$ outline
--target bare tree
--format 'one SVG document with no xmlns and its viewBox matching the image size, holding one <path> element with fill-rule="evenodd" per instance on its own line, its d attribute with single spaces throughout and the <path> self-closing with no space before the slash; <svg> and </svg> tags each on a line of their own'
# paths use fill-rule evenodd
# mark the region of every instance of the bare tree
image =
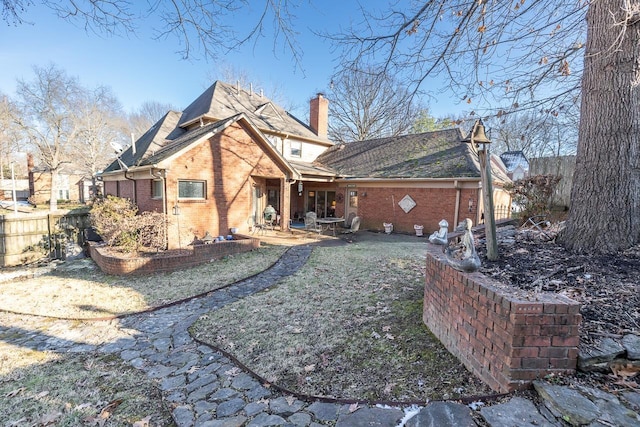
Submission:
<svg viewBox="0 0 640 427">
<path fill-rule="evenodd" d="M 200 53 L 207 58 L 215 58 L 246 43 L 257 40 L 264 35 L 268 28 L 273 37 L 273 49 L 274 55 L 281 49 L 293 58 L 296 64 L 300 65 L 302 53 L 297 41 L 297 35 L 292 24 L 295 19 L 295 3 L 285 0 L 267 0 L 260 6 L 256 20 L 246 33 L 239 33 L 233 24 L 240 14 L 256 4 L 245 0 L 215 0 L 211 1 L 197 0 L 176 0 L 170 1 L 148 0 L 146 9 L 139 13 L 140 3 L 133 0 L 90 0 L 81 2 L 72 0 L 3 0 L 0 4 L 3 21 L 11 24 L 18 25 L 28 21 L 29 9 L 36 2 L 51 8 L 60 18 L 84 27 L 87 31 L 109 35 L 123 35 L 136 33 L 141 22 L 148 20 L 152 22 L 159 21 L 160 25 L 153 28 L 155 32 L 154 38 L 160 40 L 175 36 L 181 46 L 180 54 L 186 59 Z"/>
<path fill-rule="evenodd" d="M 13 102 L 5 95 L 0 92 L 0 179 L 10 177 L 8 165 L 18 160 L 15 154 L 21 151 L 24 144 L 24 135 L 19 126 L 15 123 L 14 118 L 18 115 L 17 108 Z M 19 163 L 14 166 L 15 172 L 22 176 L 26 170 L 26 164 Z"/>
<path fill-rule="evenodd" d="M 550 114 L 531 111 L 522 111 L 498 117 L 493 117 L 487 121 L 487 131 L 492 141 L 492 150 L 497 153 L 508 151 L 522 151 L 528 158 L 574 154 L 577 142 L 577 131 L 578 127 L 577 116 L 563 115 L 564 119 L 574 118 L 568 122 L 559 120 L 562 118 Z"/>
<path fill-rule="evenodd" d="M 329 107 L 330 111 L 329 137 L 336 142 L 348 142 L 383 137 L 400 135 L 409 131 L 419 115 L 420 109 L 416 104 L 409 91 L 396 80 L 383 72 L 365 68 L 365 69 L 346 70 L 337 76 L 332 85 Z"/>
<path fill-rule="evenodd" d="M 96 194 L 95 185 L 95 175 L 114 159 L 113 150 L 111 143 L 115 142 L 121 144 L 126 140 L 126 136 L 120 131 L 118 126 L 122 119 L 122 111 L 118 101 L 109 88 L 99 87 L 93 90 L 82 89 L 78 101 L 77 107 L 74 113 L 74 120 L 77 131 L 76 137 L 68 141 L 75 154 L 71 161 L 75 168 L 86 176 L 92 178 L 94 187 L 94 194 Z"/>
<path fill-rule="evenodd" d="M 636 1 L 610 0 L 598 0 L 590 3 L 587 19 L 588 30 L 582 90 L 579 141 L 576 158 L 576 167 L 571 195 L 571 207 L 566 230 L 560 240 L 568 249 L 579 252 L 590 251 L 612 253 L 640 243 L 640 66 L 640 4 Z"/>
<path fill-rule="evenodd" d="M 80 131 L 75 115 L 77 110 L 81 92 L 77 79 L 69 76 L 62 70 L 53 65 L 44 68 L 34 67 L 35 79 L 29 82 L 19 79 L 17 88 L 18 104 L 20 108 L 20 115 L 13 118 L 28 136 L 29 142 L 36 150 L 39 161 L 45 166 L 50 175 L 51 185 L 50 210 L 57 210 L 58 177 L 61 170 L 65 164 L 69 164 L 76 153 L 72 153 L 72 147 L 79 137 Z"/>
<path fill-rule="evenodd" d="M 178 110 L 173 105 L 162 103 L 155 101 L 146 101 L 134 112 L 128 115 L 127 122 L 128 122 L 129 138 L 133 136 L 134 141 L 149 130 L 152 125 L 162 118 L 165 114 L 171 110 Z"/>
<path fill-rule="evenodd" d="M 561 2 L 549 0 L 506 2 L 436 0 L 428 2 L 394 3 L 391 9 L 379 13 L 364 11 L 363 25 L 333 39 L 344 45 L 343 58 L 347 65 L 365 62 L 378 65 L 391 74 L 411 82 L 416 94 L 443 79 L 468 105 L 476 107 L 478 113 L 496 116 L 516 110 L 543 110 L 560 116 L 582 96 L 576 170 L 574 178 L 570 214 L 562 242 L 570 250 L 609 253 L 640 243 L 640 155 L 640 100 L 638 64 L 640 60 L 640 7 L 635 0 L 596 0 L 585 2 Z"/>
</svg>

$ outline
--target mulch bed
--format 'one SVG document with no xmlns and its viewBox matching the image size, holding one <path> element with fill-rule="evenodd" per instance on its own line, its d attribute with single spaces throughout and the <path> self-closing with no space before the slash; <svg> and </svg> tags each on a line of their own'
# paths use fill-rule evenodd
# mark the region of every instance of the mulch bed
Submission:
<svg viewBox="0 0 640 427">
<path fill-rule="evenodd" d="M 597 346 L 599 341 L 606 337 L 617 339 L 628 333 L 640 334 L 640 244 L 617 254 L 609 255 L 583 255 L 570 253 L 554 241 L 563 224 L 554 224 L 542 233 L 536 230 L 518 229 L 505 232 L 498 231 L 499 260 L 487 261 L 484 238 L 480 240 L 477 248 L 482 262 L 481 272 L 503 284 L 509 284 L 515 287 L 517 292 L 532 294 L 543 292 L 550 292 L 562 294 L 580 303 L 583 318 L 580 330 L 580 348 L 584 349 Z"/>
</svg>

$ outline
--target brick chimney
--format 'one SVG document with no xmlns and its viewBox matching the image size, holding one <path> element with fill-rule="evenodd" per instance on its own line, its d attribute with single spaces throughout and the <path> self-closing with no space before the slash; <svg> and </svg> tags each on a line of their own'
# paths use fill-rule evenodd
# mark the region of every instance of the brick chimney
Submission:
<svg viewBox="0 0 640 427">
<path fill-rule="evenodd" d="M 310 101 L 310 126 L 319 137 L 327 138 L 328 133 L 328 111 L 329 101 L 319 92 L 317 96 Z"/>
</svg>

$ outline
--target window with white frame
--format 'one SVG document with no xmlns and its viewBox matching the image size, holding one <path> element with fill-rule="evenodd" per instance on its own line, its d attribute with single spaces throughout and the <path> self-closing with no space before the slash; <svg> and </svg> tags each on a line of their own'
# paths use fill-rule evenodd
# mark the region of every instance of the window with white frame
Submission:
<svg viewBox="0 0 640 427">
<path fill-rule="evenodd" d="M 190 181 L 185 180 L 183 181 L 178 181 L 178 199 L 198 199 L 202 200 L 206 198 L 206 181 Z"/>
<path fill-rule="evenodd" d="M 292 157 L 301 157 L 302 155 L 302 142 L 300 141 L 291 140 L 290 143 L 291 150 L 290 151 Z"/>
<path fill-rule="evenodd" d="M 157 199 L 159 199 L 163 197 L 163 181 L 161 180 L 152 180 L 151 184 L 152 186 L 151 190 L 152 196 L 152 198 Z"/>
</svg>

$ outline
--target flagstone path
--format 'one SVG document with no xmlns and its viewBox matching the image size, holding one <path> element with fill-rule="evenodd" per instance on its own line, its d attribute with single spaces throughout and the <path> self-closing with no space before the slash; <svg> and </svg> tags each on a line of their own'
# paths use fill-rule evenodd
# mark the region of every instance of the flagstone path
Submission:
<svg viewBox="0 0 640 427">
<path fill-rule="evenodd" d="M 540 425 L 560 426 L 567 422 L 562 399 L 567 400 L 565 388 L 541 388 L 549 397 L 551 409 L 540 412 L 533 403 L 516 397 L 503 404 L 481 408 L 482 419 L 468 406 L 453 402 L 435 402 L 420 408 L 406 408 L 330 403 L 308 399 L 302 400 L 264 385 L 225 356 L 209 347 L 195 342 L 187 330 L 200 316 L 274 285 L 282 278 L 293 274 L 304 265 L 312 251 L 312 246 L 292 246 L 273 267 L 255 276 L 189 301 L 150 312 L 108 321 L 67 321 L 0 313 L 0 338 L 13 344 L 41 351 L 68 352 L 94 352 L 116 354 L 133 366 L 144 371 L 148 377 L 157 380 L 164 397 L 172 409 L 173 420 L 180 427 L 300 426 L 313 427 L 330 425 L 340 427 L 377 426 L 381 427 L 408 426 L 469 426 L 486 425 L 493 427 Z M 579 420 L 609 425 L 640 426 L 640 419 L 630 408 L 640 404 L 640 395 L 631 393 L 624 405 L 604 393 L 598 396 L 602 404 L 587 405 L 584 400 L 579 400 L 591 411 Z"/>
</svg>

